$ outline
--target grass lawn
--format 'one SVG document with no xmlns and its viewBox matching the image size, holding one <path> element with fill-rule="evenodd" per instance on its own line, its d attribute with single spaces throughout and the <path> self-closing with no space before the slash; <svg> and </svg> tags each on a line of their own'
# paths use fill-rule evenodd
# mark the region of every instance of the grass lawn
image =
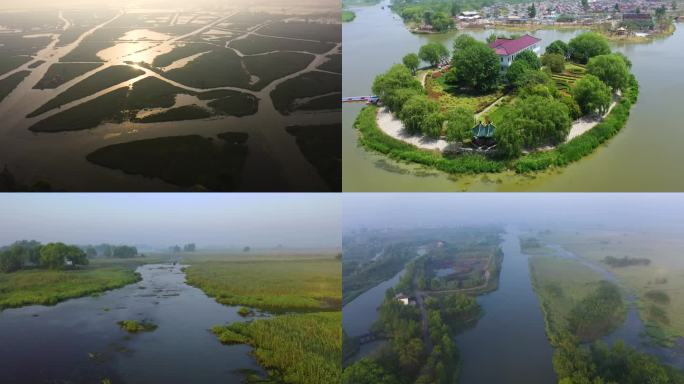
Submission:
<svg viewBox="0 0 684 384">
<path fill-rule="evenodd" d="M 533 256 L 529 260 L 532 283 L 539 298 L 547 329 L 547 336 L 555 335 L 560 331 L 568 328 L 567 317 L 576 303 L 595 290 L 598 282 L 602 280 L 601 274 L 573 260 L 566 260 L 551 256 Z"/>
<path fill-rule="evenodd" d="M 143 264 L 158 261 L 158 259 L 138 258 L 121 260 L 123 259 L 92 260 L 90 265 L 73 270 L 66 270 L 56 271 L 40 269 L 31 269 L 23 270 L 12 273 L 0 273 L 0 309 L 37 304 L 50 305 L 72 298 L 84 296 L 124 286 L 139 281 L 140 277 L 134 272 L 136 267 Z"/>
<path fill-rule="evenodd" d="M 121 170 L 126 173 L 158 178 L 181 187 L 207 189 L 214 191 L 233 191 L 240 185 L 242 171 L 248 152 L 247 146 L 241 143 L 233 143 L 222 141 L 218 141 L 196 135 L 188 135 L 142 140 L 108 146 L 99 149 L 87 156 L 88 161 L 105 167 Z"/>
<path fill-rule="evenodd" d="M 228 305 L 243 305 L 276 312 L 297 311 L 339 310 L 341 303 L 341 262 L 330 255 L 318 258 L 268 258 L 255 260 L 249 259 L 235 259 L 228 257 L 218 260 L 200 261 L 185 259 L 192 265 L 186 269 L 188 283 L 198 287 L 221 303 Z"/>
</svg>

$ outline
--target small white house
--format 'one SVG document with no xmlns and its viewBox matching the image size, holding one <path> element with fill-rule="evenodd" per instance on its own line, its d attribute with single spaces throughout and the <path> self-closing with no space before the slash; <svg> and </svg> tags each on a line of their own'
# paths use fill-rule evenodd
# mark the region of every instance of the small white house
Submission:
<svg viewBox="0 0 684 384">
<path fill-rule="evenodd" d="M 527 34 L 517 39 L 512 39 L 498 38 L 493 42 L 489 44 L 490 48 L 494 49 L 499 58 L 502 71 L 505 71 L 510 66 L 517 55 L 523 51 L 530 50 L 539 56 L 541 48 L 539 44 L 542 40 Z"/>
<path fill-rule="evenodd" d="M 410 300 L 408 296 L 407 296 L 402 293 L 399 293 L 395 295 L 395 300 L 396 300 L 404 305 L 408 305 L 410 304 Z"/>
</svg>

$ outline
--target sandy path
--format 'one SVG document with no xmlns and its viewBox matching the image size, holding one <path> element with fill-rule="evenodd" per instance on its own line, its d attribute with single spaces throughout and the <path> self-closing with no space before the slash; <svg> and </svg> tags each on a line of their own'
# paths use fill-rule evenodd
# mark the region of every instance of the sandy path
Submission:
<svg viewBox="0 0 684 384">
<path fill-rule="evenodd" d="M 379 129 L 389 136 L 413 145 L 422 149 L 442 151 L 450 144 L 444 140 L 436 140 L 420 135 L 412 135 L 407 132 L 403 124 L 395 115 L 390 112 L 388 108 L 384 107 L 378 111 L 376 119 Z"/>
<path fill-rule="evenodd" d="M 574 138 L 583 134 L 591 129 L 604 119 L 612 110 L 616 106 L 619 99 L 616 95 L 607 112 L 599 118 L 594 116 L 588 117 L 583 117 L 573 122 L 571 129 L 565 141 L 568 142 Z"/>
</svg>

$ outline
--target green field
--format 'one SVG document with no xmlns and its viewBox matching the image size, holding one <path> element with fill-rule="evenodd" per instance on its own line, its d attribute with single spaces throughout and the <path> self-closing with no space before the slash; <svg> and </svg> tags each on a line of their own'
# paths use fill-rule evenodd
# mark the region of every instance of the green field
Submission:
<svg viewBox="0 0 684 384">
<path fill-rule="evenodd" d="M 48 70 L 43 77 L 33 88 L 36 89 L 53 89 L 102 65 L 101 63 L 55 63 L 48 68 Z"/>
<path fill-rule="evenodd" d="M 216 191 L 233 191 L 239 186 L 243 167 L 248 153 L 247 145 L 225 142 L 221 142 L 196 135 L 190 135 L 141 140 L 107 146 L 99 149 L 87 155 L 87 160 L 104 167 L 121 170 L 127 173 L 159 178 L 170 183 L 183 187 L 205 189 Z"/>
<path fill-rule="evenodd" d="M 266 320 L 258 320 L 248 323 L 235 323 L 225 327 L 220 326 L 212 328 L 221 341 L 228 344 L 237 343 L 250 344 L 255 348 L 253 352 L 259 363 L 269 370 L 276 370 L 270 375 L 278 378 L 274 382 L 297 383 L 305 384 L 336 383 L 340 382 L 342 349 L 341 312 L 337 312 L 285 315 Z"/>
<path fill-rule="evenodd" d="M 27 116 L 28 117 L 34 117 L 53 109 L 64 105 L 76 100 L 86 97 L 130 79 L 143 75 L 143 71 L 124 65 L 120 65 L 105 69 L 83 80 L 57 96 Z"/>
<path fill-rule="evenodd" d="M 532 283 L 536 293 L 537 293 L 545 320 L 547 335 L 552 337 L 569 328 L 568 317 L 573 307 L 582 299 L 594 291 L 598 282 L 602 280 L 601 274 L 573 260 L 566 260 L 551 256 L 533 256 L 529 260 Z"/>
<path fill-rule="evenodd" d="M 317 169 L 319 174 L 326 182 L 331 191 L 341 191 L 342 176 L 341 172 L 342 168 L 341 162 L 342 160 L 340 134 L 340 125 L 326 125 L 324 126 L 295 126 L 287 128 L 287 132 L 296 138 L 299 148 L 310 163 Z"/>
<path fill-rule="evenodd" d="M 104 122 L 114 122 L 121 123 L 124 119 L 124 108 L 128 91 L 128 87 L 123 87 L 98 97 L 92 100 L 51 116 L 32 125 L 29 129 L 35 132 L 56 132 L 80 130 L 94 128 Z"/>
<path fill-rule="evenodd" d="M 263 309 L 274 312 L 295 311 L 339 310 L 341 301 L 341 262 L 330 256 L 317 259 L 300 259 L 280 260 L 274 259 L 229 261 L 231 259 L 198 262 L 187 260 L 192 264 L 186 271 L 188 283 L 199 288 L 222 304 L 231 305 L 241 305 Z"/>
<path fill-rule="evenodd" d="M 30 75 L 30 71 L 20 71 L 0 81 L 0 103 L 22 82 L 26 76 Z"/>
<path fill-rule="evenodd" d="M 681 236 L 662 233 L 607 231 L 592 231 L 560 232 L 545 233 L 538 236 L 543 240 L 559 244 L 579 256 L 603 264 L 633 293 L 637 295 L 640 315 L 646 324 L 648 332 L 655 342 L 668 345 L 672 343 L 675 338 L 684 336 L 684 272 L 681 261 L 681 251 L 684 247 L 684 241 Z M 651 264 L 622 267 L 613 267 L 603 262 L 606 256 L 637 258 L 648 258 Z M 663 294 L 667 299 L 662 300 Z"/>
<path fill-rule="evenodd" d="M 74 270 L 56 270 L 30 269 L 9 273 L 0 273 L 0 309 L 25 306 L 34 304 L 51 305 L 72 298 L 84 296 L 124 286 L 139 281 L 140 278 L 134 271 L 137 266 L 159 260 L 155 259 L 133 259 L 119 260 L 110 259 L 105 261 L 92 260 L 90 265 Z"/>
</svg>

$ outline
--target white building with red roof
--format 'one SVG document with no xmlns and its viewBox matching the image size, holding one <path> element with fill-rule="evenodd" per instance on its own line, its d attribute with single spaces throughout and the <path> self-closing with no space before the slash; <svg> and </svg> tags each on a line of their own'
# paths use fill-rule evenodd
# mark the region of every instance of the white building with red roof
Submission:
<svg viewBox="0 0 684 384">
<path fill-rule="evenodd" d="M 496 53 L 500 58 L 500 62 L 502 70 L 506 70 L 511 64 L 517 55 L 525 50 L 529 50 L 539 55 L 541 48 L 539 44 L 542 40 L 527 34 L 519 38 L 513 39 L 497 38 L 495 41 L 489 44 L 490 48 L 494 49 Z"/>
</svg>

